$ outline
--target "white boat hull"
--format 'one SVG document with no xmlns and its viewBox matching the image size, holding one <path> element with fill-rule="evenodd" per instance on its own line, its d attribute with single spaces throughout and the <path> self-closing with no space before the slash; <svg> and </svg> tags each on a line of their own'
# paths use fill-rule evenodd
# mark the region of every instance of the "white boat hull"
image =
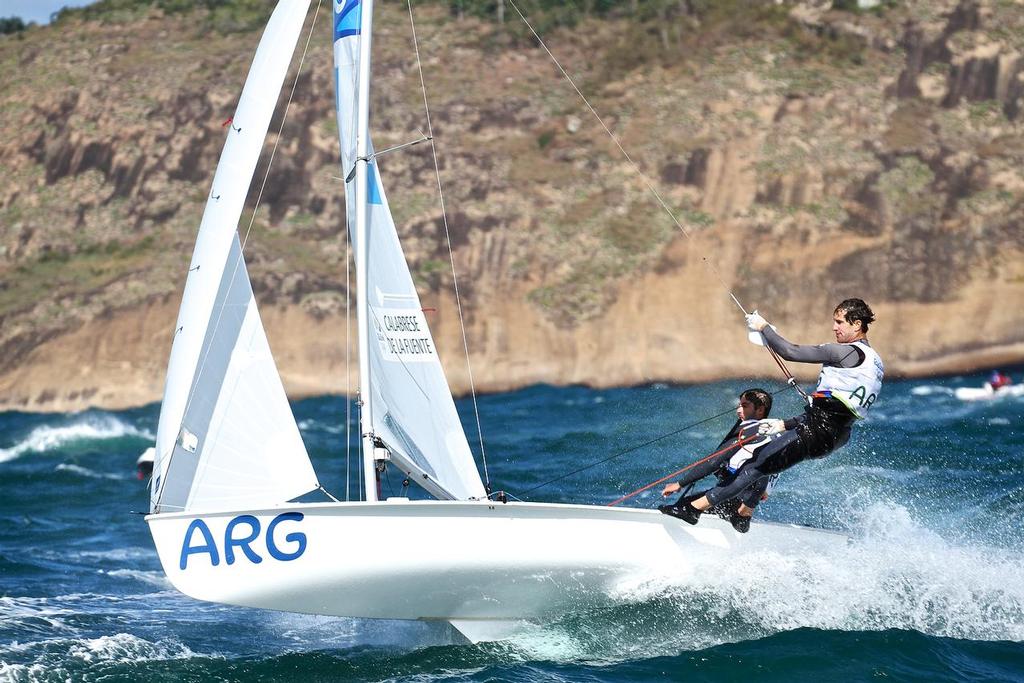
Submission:
<svg viewBox="0 0 1024 683">
<path fill-rule="evenodd" d="M 990 385 L 987 384 L 983 387 L 963 387 L 955 389 L 955 395 L 957 399 L 964 401 L 990 400 L 1003 398 L 1024 396 L 1024 384 L 1014 384 L 997 389 L 993 389 Z"/>
<path fill-rule="evenodd" d="M 767 547 L 800 554 L 823 552 L 847 543 L 846 535 L 799 526 L 756 523 L 747 535 L 738 534 L 723 520 L 707 516 L 695 527 L 651 510 L 551 504 L 423 501 L 409 502 L 303 504 L 263 510 L 203 514 L 183 513 L 151 515 L 147 518 L 165 573 L 178 590 L 197 599 L 257 608 L 362 618 L 429 619 L 470 622 L 537 621 L 564 615 L 610 599 L 625 583 L 653 574 L 679 575 L 696 571 L 706 554 Z"/>
</svg>

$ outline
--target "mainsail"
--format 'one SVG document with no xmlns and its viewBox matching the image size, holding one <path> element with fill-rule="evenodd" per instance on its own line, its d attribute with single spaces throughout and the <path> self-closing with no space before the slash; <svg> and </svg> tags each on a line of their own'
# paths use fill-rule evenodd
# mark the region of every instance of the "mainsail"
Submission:
<svg viewBox="0 0 1024 683">
<path fill-rule="evenodd" d="M 152 512 L 224 510 L 283 503 L 319 487 L 286 397 L 256 305 L 237 234 L 238 221 L 287 70 L 308 9 L 309 0 L 282 0 L 272 15 L 259 44 L 227 136 L 200 227 L 176 325 L 157 434 L 155 466 L 151 487 Z"/>
<path fill-rule="evenodd" d="M 369 331 L 368 351 L 370 383 L 369 396 L 363 396 L 364 432 L 368 430 L 385 445 L 399 468 L 416 475 L 412 478 L 437 497 L 462 499 L 481 498 L 486 495 L 463 429 L 398 238 L 371 145 L 368 146 L 366 309 Z M 338 124 L 344 175 L 348 178 L 357 161 L 360 46 L 364 0 L 334 0 L 334 49 Z M 363 247 L 356 240 L 356 193 L 353 181 L 346 183 L 348 223 L 355 250 Z"/>
</svg>

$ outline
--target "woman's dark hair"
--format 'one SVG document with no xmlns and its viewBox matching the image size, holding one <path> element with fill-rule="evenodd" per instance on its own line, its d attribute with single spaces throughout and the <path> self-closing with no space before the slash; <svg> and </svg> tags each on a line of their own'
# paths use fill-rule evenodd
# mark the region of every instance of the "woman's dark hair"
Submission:
<svg viewBox="0 0 1024 683">
<path fill-rule="evenodd" d="M 772 395 L 763 389 L 759 388 L 752 388 L 741 393 L 740 400 L 746 400 L 753 404 L 757 408 L 764 408 L 766 418 L 771 411 L 773 400 Z"/>
<path fill-rule="evenodd" d="M 856 298 L 851 298 L 843 301 L 834 309 L 834 315 L 843 312 L 845 319 L 848 323 L 852 323 L 858 319 L 861 323 L 861 329 L 866 334 L 870 324 L 876 319 L 871 309 L 862 299 Z"/>
</svg>

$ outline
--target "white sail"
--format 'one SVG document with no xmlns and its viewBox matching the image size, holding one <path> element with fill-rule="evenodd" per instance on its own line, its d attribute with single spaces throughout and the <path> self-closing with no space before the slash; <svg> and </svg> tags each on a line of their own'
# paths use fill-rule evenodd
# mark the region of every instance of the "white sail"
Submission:
<svg viewBox="0 0 1024 683">
<path fill-rule="evenodd" d="M 397 235 L 375 159 L 368 162 L 366 302 L 369 332 L 368 350 L 370 389 L 362 411 L 370 418 L 363 428 L 385 444 L 393 460 L 417 482 L 438 498 L 478 499 L 486 495 L 470 449 Z M 334 49 L 338 124 L 344 175 L 349 178 L 357 160 L 358 68 L 362 2 L 358 0 L 334 0 Z M 348 221 L 355 249 L 361 249 L 355 237 L 356 208 L 355 183 L 349 181 L 346 185 Z"/>
<path fill-rule="evenodd" d="M 259 317 L 237 235 L 238 222 L 276 104 L 309 4 L 309 0 L 281 0 L 269 21 L 259 45 L 229 129 L 202 220 L 185 287 L 175 331 L 157 434 L 155 467 L 151 488 L 152 512 L 213 510 L 282 503 L 319 487 L 290 408 Z"/>
</svg>

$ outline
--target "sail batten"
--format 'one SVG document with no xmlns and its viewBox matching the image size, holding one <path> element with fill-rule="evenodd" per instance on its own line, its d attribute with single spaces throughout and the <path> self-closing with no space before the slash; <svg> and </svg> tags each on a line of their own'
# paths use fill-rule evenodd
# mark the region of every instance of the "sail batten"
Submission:
<svg viewBox="0 0 1024 683">
<path fill-rule="evenodd" d="M 360 346 L 367 380 L 363 382 L 363 432 L 385 445 L 393 461 L 435 497 L 452 499 L 484 498 L 486 495 L 402 249 L 367 130 L 359 132 L 359 110 L 367 106 L 368 83 L 359 83 L 363 0 L 334 0 L 334 32 L 335 81 L 342 170 L 346 177 L 356 168 L 356 182 L 346 182 L 347 217 L 366 305 L 361 311 Z M 365 239 L 357 234 L 358 214 L 365 212 Z M 365 181 L 366 191 L 357 193 L 355 185 Z M 360 153 L 357 145 L 365 139 L 365 152 Z"/>
</svg>

